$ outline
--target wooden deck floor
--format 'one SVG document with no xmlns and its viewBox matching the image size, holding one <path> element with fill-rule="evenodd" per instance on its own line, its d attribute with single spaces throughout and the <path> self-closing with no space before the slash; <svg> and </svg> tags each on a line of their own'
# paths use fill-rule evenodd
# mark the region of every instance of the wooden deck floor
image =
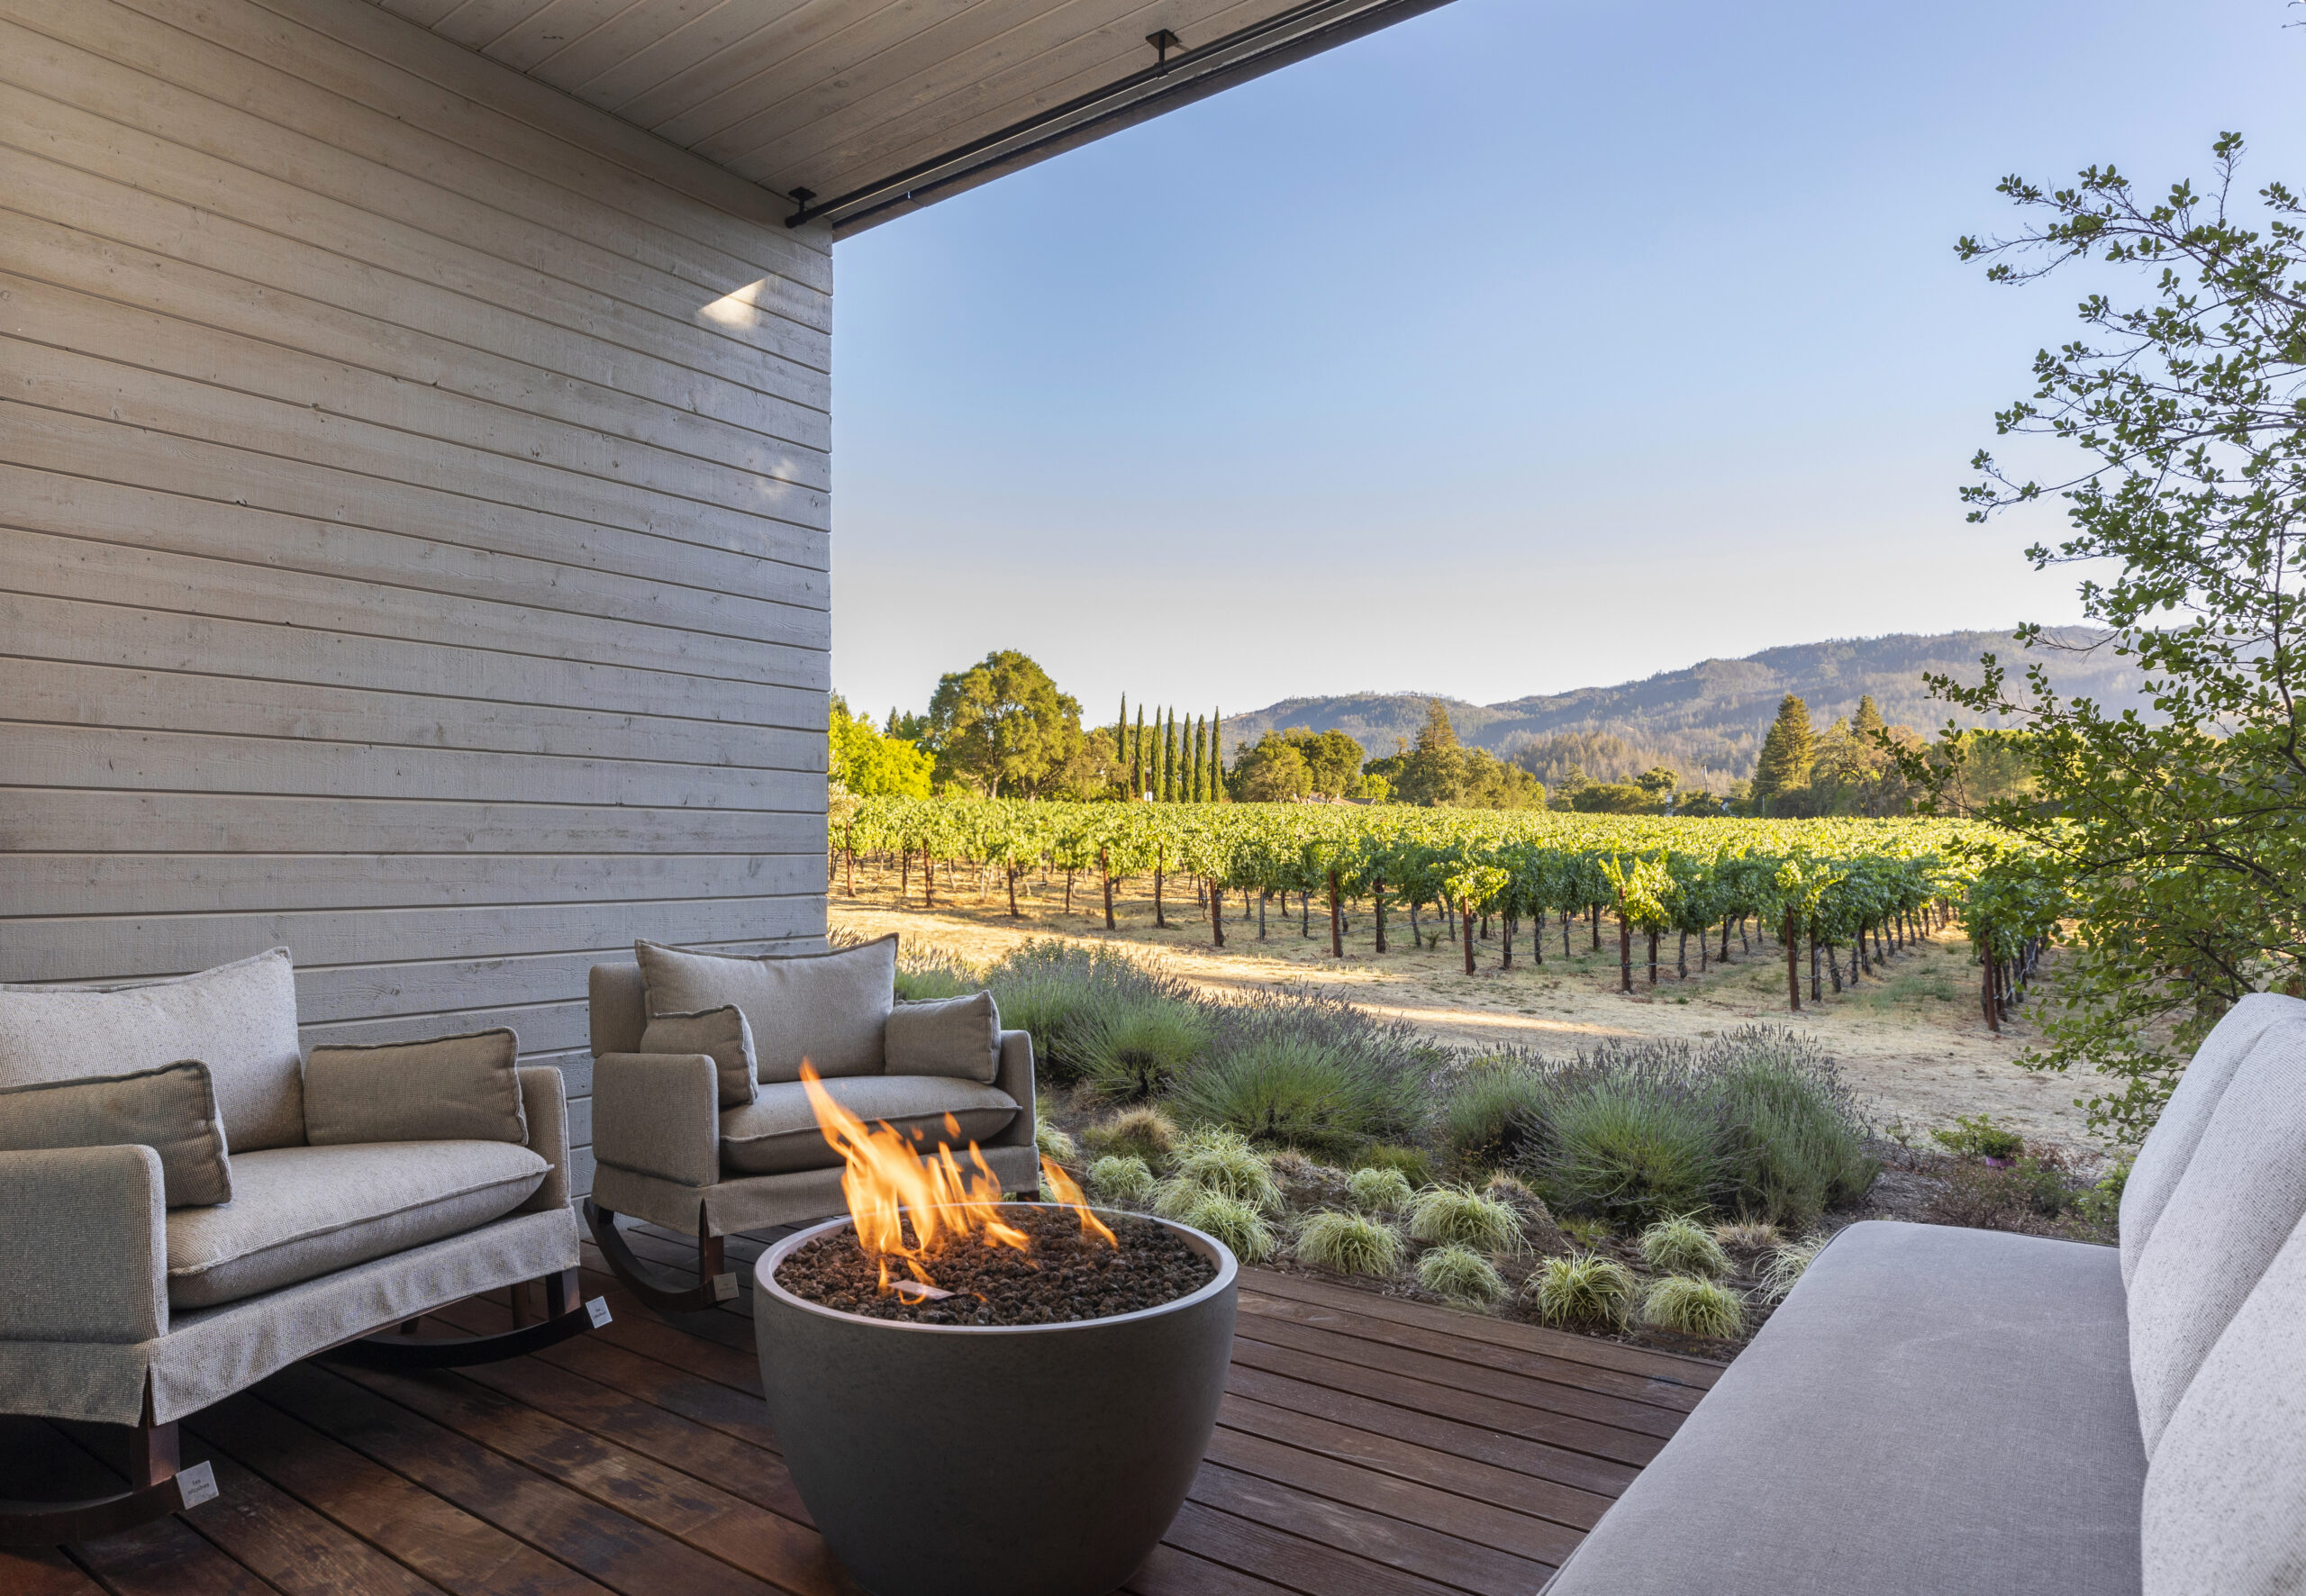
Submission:
<svg viewBox="0 0 2306 1596">
<path fill-rule="evenodd" d="M 180 1596 L 277 1591 L 285 1596 L 542 1596 L 854 1592 L 815 1537 L 763 1419 L 747 1298 L 676 1325 L 637 1305 L 595 1268 L 586 1288 L 611 1298 L 615 1324 L 534 1356 L 451 1374 L 401 1377 L 306 1363 L 186 1423 L 186 1461 L 213 1460 L 221 1497 L 181 1517 L 58 1552 L 0 1552 L 0 1590 L 11 1596 Z M 1129 1588 L 1139 1596 L 1530 1596 L 1720 1374 L 1718 1365 L 1386 1299 L 1314 1281 L 1246 1272 L 1230 1390 L 1202 1474 L 1166 1542 Z M 0 1419 L 0 1496 L 96 1493 L 107 1473 L 91 1450 L 43 1423 Z M 505 1324 L 510 1305 L 475 1299 L 445 1317 L 471 1330 Z M 636 1247 L 682 1257 L 669 1238 L 635 1236 Z M 749 1268 L 759 1244 L 731 1245 Z"/>
</svg>

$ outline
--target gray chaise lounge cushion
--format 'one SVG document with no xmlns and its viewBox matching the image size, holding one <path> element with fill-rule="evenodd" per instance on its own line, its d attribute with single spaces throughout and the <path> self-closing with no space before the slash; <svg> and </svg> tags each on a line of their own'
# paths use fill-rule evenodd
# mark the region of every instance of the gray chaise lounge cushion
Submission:
<svg viewBox="0 0 2306 1596">
<path fill-rule="evenodd" d="M 168 1301 L 175 1310 L 229 1302 L 472 1229 L 513 1211 L 543 1182 L 550 1165 L 527 1147 L 495 1141 L 435 1141 L 282 1148 L 234 1156 L 235 1198 L 227 1205 L 170 1211 L 166 1222 Z"/>
<path fill-rule="evenodd" d="M 878 1075 L 831 1080 L 823 1085 L 838 1103 L 868 1122 L 884 1120 L 923 1151 L 943 1144 L 960 1148 L 972 1140 L 983 1144 L 1010 1127 L 1021 1111 L 1014 1098 L 993 1086 L 948 1077 Z M 755 1103 L 722 1113 L 719 1121 L 723 1169 L 734 1174 L 774 1174 L 837 1166 L 843 1161 L 824 1139 L 802 1084 L 764 1084 Z M 949 1114 L 958 1131 L 943 1123 Z"/>
<path fill-rule="evenodd" d="M 0 1086 L 145 1071 L 190 1058 L 208 1065 L 222 1119 L 234 1154 L 301 1144 L 304 1136 L 294 971 L 287 949 L 277 949 L 188 976 L 101 989 L 17 984 L 0 988 Z"/>
<path fill-rule="evenodd" d="M 1547 1589 L 1548 1596 L 2135 1596 L 2140 1588 L 2139 1508 L 2146 1465 L 2130 1396 L 2123 1292 L 2116 1250 L 1993 1232 L 1865 1222 L 1841 1232 L 1782 1307 Z"/>
<path fill-rule="evenodd" d="M 160 1160 L 168 1207 L 229 1202 L 232 1195 L 226 1141 L 206 1066 L 188 1060 L 131 1075 L 0 1088 L 0 1152 L 120 1146 L 152 1147 Z"/>
<path fill-rule="evenodd" d="M 649 1014 L 691 1013 L 732 1002 L 743 1011 L 752 1034 L 761 1083 L 797 1081 L 804 1057 L 824 1077 L 879 1074 L 884 1066 L 884 1027 L 893 1003 L 897 938 L 892 935 L 869 943 L 816 954 L 734 957 L 681 950 L 637 941 L 636 957 L 646 983 Z"/>
<path fill-rule="evenodd" d="M 741 1010 L 731 1003 L 698 1012 L 660 1014 L 649 1017 L 636 1051 L 649 1055 L 704 1055 L 713 1059 L 718 1077 L 718 1105 L 724 1110 L 753 1102 L 758 1094 L 758 1063 L 750 1028 Z"/>
<path fill-rule="evenodd" d="M 313 1146 L 420 1141 L 483 1140 L 524 1144 L 528 1136 L 517 1073 L 518 1036 L 510 1029 L 496 1029 L 414 1042 L 315 1047 L 304 1072 L 306 1140 Z"/>
<path fill-rule="evenodd" d="M 964 996 L 896 1003 L 890 1011 L 885 1027 L 885 1072 L 891 1075 L 933 1075 L 955 1077 L 991 1084 L 997 1075 L 1000 1026 L 996 1003 L 989 991 Z"/>
</svg>

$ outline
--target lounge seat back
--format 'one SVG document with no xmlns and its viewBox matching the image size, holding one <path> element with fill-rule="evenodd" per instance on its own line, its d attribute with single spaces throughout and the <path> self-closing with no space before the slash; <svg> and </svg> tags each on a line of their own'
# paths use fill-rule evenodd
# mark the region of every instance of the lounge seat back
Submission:
<svg viewBox="0 0 2306 1596">
<path fill-rule="evenodd" d="M 645 979 L 637 963 L 592 966 L 589 979 L 590 1048 L 595 1056 L 611 1053 L 639 1053 L 648 1021 Z"/>
</svg>

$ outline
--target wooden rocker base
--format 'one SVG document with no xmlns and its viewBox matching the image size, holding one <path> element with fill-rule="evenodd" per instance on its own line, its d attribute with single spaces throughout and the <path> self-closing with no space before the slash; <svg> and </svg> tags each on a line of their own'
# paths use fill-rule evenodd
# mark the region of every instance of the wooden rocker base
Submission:
<svg viewBox="0 0 2306 1596">
<path fill-rule="evenodd" d="M 540 1322 L 490 1335 L 420 1338 L 412 1333 L 414 1320 L 399 1333 L 374 1335 L 339 1346 L 322 1355 L 331 1360 L 372 1369 L 399 1371 L 469 1366 L 533 1353 L 613 1322 L 605 1298 L 577 1302 L 575 1269 L 546 1277 L 547 1312 Z"/>
<path fill-rule="evenodd" d="M 697 1284 L 684 1288 L 669 1288 L 651 1279 L 646 1268 L 630 1248 L 617 1227 L 614 1212 L 586 1200 L 584 1216 L 613 1276 L 646 1305 L 662 1313 L 704 1312 L 738 1297 L 739 1283 L 736 1274 L 724 1269 L 724 1242 L 722 1237 L 708 1235 L 702 1210 L 699 1215 L 699 1269 Z"/>
<path fill-rule="evenodd" d="M 0 1500 L 0 1546 L 49 1546 L 76 1543 L 114 1533 L 214 1501 L 219 1493 L 211 1464 L 204 1460 L 187 1468 L 180 1466 L 180 1439 L 177 1423 L 155 1424 L 149 1391 L 142 1421 L 127 1428 L 126 1488 L 113 1494 L 67 1501 Z M 68 1425 L 72 1432 L 113 1430 L 116 1427 Z"/>
</svg>

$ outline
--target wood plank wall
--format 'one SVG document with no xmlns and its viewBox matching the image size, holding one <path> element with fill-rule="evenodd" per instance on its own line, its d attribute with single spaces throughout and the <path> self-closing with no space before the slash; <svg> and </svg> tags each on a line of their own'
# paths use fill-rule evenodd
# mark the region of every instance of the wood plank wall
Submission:
<svg viewBox="0 0 2306 1596">
<path fill-rule="evenodd" d="M 780 200 L 359 0 L 0 0 L 0 981 L 68 981 L 187 972 L 284 943 L 295 952 L 306 1039 L 385 1040 L 505 1024 L 568 1075 L 577 1142 L 590 1145 L 587 966 L 629 954 L 633 937 L 744 951 L 822 937 L 831 268 L 828 237 L 784 228 Z"/>
</svg>

